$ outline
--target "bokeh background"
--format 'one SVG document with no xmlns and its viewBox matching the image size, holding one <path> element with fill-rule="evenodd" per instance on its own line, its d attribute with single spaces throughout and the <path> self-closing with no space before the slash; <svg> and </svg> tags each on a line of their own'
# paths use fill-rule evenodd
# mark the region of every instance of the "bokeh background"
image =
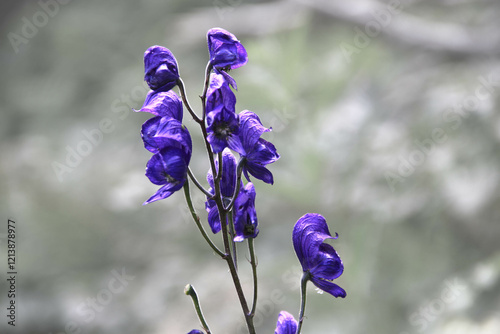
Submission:
<svg viewBox="0 0 500 334">
<path fill-rule="evenodd" d="M 500 333 L 500 117 L 499 112 L 500 72 L 500 2 L 493 0 L 388 1 L 294 0 L 270 1 L 219 0 L 209 1 L 19 1 L 1 1 L 0 182 L 1 333 L 112 333 L 133 334 L 186 333 L 199 325 L 190 300 L 183 293 L 184 284 L 191 283 L 197 288 L 206 317 L 214 333 L 243 333 L 241 312 L 224 262 L 211 253 L 187 215 L 181 191 L 167 200 L 144 206 L 140 204 L 158 189 L 143 174 L 150 155 L 143 147 L 138 131 L 149 115 L 132 113 L 131 108 L 140 108 L 147 90 L 143 80 L 143 52 L 153 44 L 168 46 L 176 55 L 191 103 L 197 107 L 207 56 L 205 37 L 208 28 L 219 26 L 231 31 L 244 43 L 250 57 L 247 65 L 231 73 L 238 82 L 237 110 L 253 110 L 275 131 L 267 136 L 277 147 L 282 159 L 270 166 L 276 180 L 273 187 L 256 181 L 260 234 L 256 242 L 259 263 L 260 301 L 256 321 L 259 333 L 272 333 L 280 309 L 298 316 L 300 268 L 291 243 L 292 224 L 306 212 L 319 212 L 327 218 L 331 230 L 341 236 L 333 243 L 345 263 L 345 272 L 336 282 L 348 291 L 345 300 L 317 294 L 310 284 L 303 333 L 370 333 L 409 334 L 420 333 Z M 17 221 L 17 327 L 7 326 L 6 228 L 8 218 Z M 208 167 L 197 125 L 186 115 L 185 124 L 190 130 L 195 144 L 192 169 L 203 181 Z M 250 273 L 243 244 L 240 250 L 240 270 L 246 288 L 250 291 Z M 202 195 L 194 198 L 200 215 L 205 218 Z"/>
</svg>

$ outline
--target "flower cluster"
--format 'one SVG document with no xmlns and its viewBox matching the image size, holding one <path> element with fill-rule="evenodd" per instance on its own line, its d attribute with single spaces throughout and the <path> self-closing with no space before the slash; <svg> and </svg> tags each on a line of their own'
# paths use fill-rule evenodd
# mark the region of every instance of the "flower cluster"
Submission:
<svg viewBox="0 0 500 334">
<path fill-rule="evenodd" d="M 171 90 L 177 83 L 179 78 L 177 63 L 173 55 L 167 48 L 160 46 L 152 46 L 144 53 L 145 75 L 145 80 L 152 90 L 148 94 L 142 108 L 137 111 L 152 113 L 154 117 L 145 122 L 142 127 L 141 135 L 146 149 L 154 154 L 148 162 L 146 169 L 146 175 L 152 183 L 163 186 L 153 195 L 144 204 L 167 198 L 176 191 L 182 188 L 187 178 L 187 173 L 192 151 L 192 144 L 189 132 L 182 124 L 183 112 L 183 106 L 180 97 Z"/>
<path fill-rule="evenodd" d="M 201 116 L 197 115 L 187 101 L 184 85 L 179 73 L 177 61 L 169 49 L 161 46 L 151 46 L 144 54 L 145 80 L 151 89 L 140 111 L 154 115 L 142 125 L 141 135 L 145 148 L 153 154 L 146 166 L 146 175 L 153 184 L 161 186 L 144 204 L 167 198 L 184 187 L 187 203 L 193 218 L 203 236 L 214 252 L 227 261 L 250 334 L 255 332 L 253 317 L 255 313 L 257 290 L 256 259 L 253 247 L 253 239 L 259 235 L 257 215 L 255 205 L 256 191 L 251 178 L 274 184 L 273 174 L 266 167 L 280 158 L 274 145 L 261 137 L 272 129 L 264 127 L 258 115 L 248 110 L 236 112 L 236 81 L 228 74 L 229 70 L 239 68 L 247 63 L 248 58 L 246 50 L 233 34 L 218 27 L 208 30 L 207 39 L 209 56 L 203 93 L 200 97 L 202 104 Z M 320 289 L 336 297 L 346 297 L 346 292 L 332 281 L 343 273 L 342 261 L 332 246 L 323 242 L 327 239 L 337 239 L 331 236 L 325 219 L 320 214 L 306 214 L 298 220 L 293 230 L 293 246 L 303 269 L 302 288 L 302 304 L 298 323 L 287 311 L 282 311 L 279 315 L 275 334 L 299 334 L 304 316 L 306 285 L 309 280 Z M 183 107 L 188 110 L 194 121 L 199 124 L 207 150 L 210 166 L 206 178 L 208 190 L 199 182 L 189 169 L 192 151 L 192 143 L 189 131 L 183 124 Z M 250 311 L 238 276 L 236 242 L 248 242 L 254 285 L 254 300 Z M 206 233 L 194 208 L 190 197 L 188 177 L 206 196 L 205 208 L 208 214 L 208 225 L 214 234 L 221 232 L 225 250 L 220 250 Z M 211 333 L 204 318 L 194 289 L 189 289 L 205 333 Z M 189 334 L 199 334 L 204 332 L 194 328 Z M 173 90 L 176 85 L 179 89 L 180 98 Z"/>
</svg>

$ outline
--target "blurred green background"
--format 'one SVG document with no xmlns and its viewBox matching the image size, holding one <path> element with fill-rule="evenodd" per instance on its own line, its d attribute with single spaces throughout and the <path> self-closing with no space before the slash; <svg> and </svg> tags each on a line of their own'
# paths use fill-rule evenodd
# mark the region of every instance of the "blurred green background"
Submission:
<svg viewBox="0 0 500 334">
<path fill-rule="evenodd" d="M 388 1 L 245 1 L 241 0 L 187 1 L 3 1 L 0 6 L 1 45 L 0 200 L 1 333 L 186 333 L 199 325 L 190 300 L 182 294 L 185 283 L 196 287 L 213 333 L 243 333 L 241 312 L 225 264 L 212 254 L 187 215 L 181 191 L 167 200 L 144 206 L 140 205 L 158 189 L 143 174 L 150 153 L 144 149 L 138 131 L 149 115 L 132 113 L 131 108 L 140 108 L 147 90 L 143 81 L 143 53 L 150 45 L 164 45 L 174 52 L 192 104 L 198 106 L 207 54 L 205 36 L 207 29 L 219 26 L 237 35 L 249 53 L 249 64 L 231 73 L 238 82 L 237 110 L 253 110 L 275 131 L 267 136 L 276 146 L 282 158 L 270 167 L 275 177 L 275 186 L 256 182 L 260 234 L 255 244 L 259 261 L 260 301 L 256 321 L 259 333 L 273 333 L 280 309 L 298 316 L 300 269 L 290 240 L 294 222 L 306 212 L 319 212 L 327 218 L 331 231 L 341 235 L 333 244 L 344 261 L 345 272 L 336 282 L 349 293 L 344 300 L 316 294 L 310 284 L 303 333 L 373 333 L 396 334 L 431 333 L 500 333 L 500 117 L 498 112 L 500 85 L 500 3 L 494 0 Z M 17 327 L 7 326 L 7 219 L 17 221 Z M 199 179 L 204 180 L 208 165 L 196 124 L 184 115 L 195 145 L 192 167 Z M 250 292 L 250 271 L 245 262 L 245 247 L 240 248 L 240 268 L 246 290 Z M 206 219 L 202 195 L 194 196 L 199 213 Z"/>
</svg>

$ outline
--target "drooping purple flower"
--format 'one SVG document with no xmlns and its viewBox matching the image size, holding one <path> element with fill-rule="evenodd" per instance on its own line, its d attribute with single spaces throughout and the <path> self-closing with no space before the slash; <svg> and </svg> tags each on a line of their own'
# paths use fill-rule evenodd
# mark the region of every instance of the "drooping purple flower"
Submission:
<svg viewBox="0 0 500 334">
<path fill-rule="evenodd" d="M 295 334 L 297 330 L 298 324 L 297 322 L 291 314 L 285 311 L 281 311 L 278 317 L 277 326 L 275 330 L 275 334 Z"/>
<path fill-rule="evenodd" d="M 235 233 L 234 242 L 240 242 L 247 238 L 256 238 L 259 232 L 257 227 L 258 223 L 255 205 L 255 200 L 256 194 L 254 186 L 250 181 L 243 189 L 241 189 L 235 201 L 234 208 L 235 212 L 234 217 L 234 223 Z"/>
<path fill-rule="evenodd" d="M 152 90 L 157 92 L 162 91 L 167 91 L 171 89 L 176 85 L 179 78 L 178 67 L 176 59 L 169 49 L 162 46 L 155 45 L 147 49 L 144 55 L 145 75 L 144 79 Z"/>
<path fill-rule="evenodd" d="M 146 149 L 153 153 L 157 153 L 162 149 L 168 147 L 175 147 L 182 150 L 187 158 L 188 164 L 190 159 L 192 150 L 192 141 L 188 130 L 177 120 L 173 118 L 156 116 L 146 121 L 142 126 L 141 135 Z"/>
<path fill-rule="evenodd" d="M 229 86 L 228 82 L 223 75 L 216 73 L 212 73 L 210 77 L 210 83 L 209 87 L 207 91 L 206 108 L 207 114 L 213 111 L 222 105 L 228 110 L 235 112 L 236 99 L 235 95 Z"/>
<path fill-rule="evenodd" d="M 160 185 L 162 186 L 157 192 L 144 203 L 144 205 L 158 200 L 164 199 L 168 197 L 178 190 L 181 189 L 186 181 L 189 158 L 183 150 L 170 146 L 160 150 L 158 153 L 154 154 L 147 164 L 146 171 L 146 175 L 153 184 Z"/>
<path fill-rule="evenodd" d="M 221 194 L 225 202 L 231 199 L 235 191 L 237 178 L 236 173 L 237 164 L 236 159 L 229 149 L 224 149 L 222 156 L 222 175 L 220 185 Z M 205 207 L 208 213 L 208 221 L 213 233 L 218 233 L 221 229 L 220 219 L 215 200 L 210 199 L 205 202 Z M 206 176 L 210 187 L 209 192 L 214 194 L 214 179 L 210 169 Z M 216 161 L 216 166 L 218 169 L 218 161 Z"/>
<path fill-rule="evenodd" d="M 160 92 L 150 91 L 146 97 L 144 104 L 140 110 L 135 110 L 138 112 L 148 112 L 154 115 L 164 117 L 170 117 L 182 122 L 183 114 L 182 102 L 180 98 L 176 93 L 172 91 L 164 92 Z"/>
<path fill-rule="evenodd" d="M 208 134 L 207 139 L 211 145 L 214 153 L 218 153 L 223 151 L 227 147 L 241 154 L 243 151 L 242 145 L 239 136 L 239 124 L 237 115 L 232 111 L 225 108 L 224 105 L 219 105 L 217 108 L 207 114 L 207 130 Z"/>
<path fill-rule="evenodd" d="M 247 52 L 243 46 L 233 34 L 221 28 L 211 28 L 207 34 L 207 41 L 211 65 L 215 68 L 227 68 L 234 69 L 242 66 L 246 64 L 248 60 Z"/>
<path fill-rule="evenodd" d="M 315 213 L 308 213 L 300 218 L 295 225 L 292 238 L 295 251 L 305 273 L 309 273 L 310 279 L 319 289 L 329 293 L 335 297 L 340 297 L 344 298 L 346 294 L 345 290 L 331 281 L 339 277 L 343 272 L 344 267 L 342 261 L 332 246 L 323 242 L 327 239 L 337 239 L 338 235 L 332 237 L 329 231 L 328 226 L 324 217 Z"/>
<path fill-rule="evenodd" d="M 200 330 L 194 329 L 192 330 L 187 334 L 205 334 Z"/>
<path fill-rule="evenodd" d="M 239 152 L 245 159 L 243 166 L 243 172 L 248 181 L 250 181 L 248 173 L 252 175 L 256 178 L 269 184 L 273 184 L 273 175 L 265 166 L 276 161 L 280 157 L 276 150 L 275 146 L 271 143 L 259 137 L 265 132 L 269 132 L 270 130 L 264 127 L 256 114 L 250 111 L 246 110 L 239 113 L 240 129 L 240 138 L 243 149 L 243 153 Z"/>
</svg>

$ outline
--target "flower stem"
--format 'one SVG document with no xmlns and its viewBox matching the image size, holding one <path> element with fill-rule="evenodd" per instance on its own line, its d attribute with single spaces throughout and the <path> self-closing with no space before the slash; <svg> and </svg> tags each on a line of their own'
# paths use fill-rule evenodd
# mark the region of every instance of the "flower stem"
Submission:
<svg viewBox="0 0 500 334">
<path fill-rule="evenodd" d="M 184 290 L 185 294 L 190 296 L 191 297 L 197 314 L 203 329 L 205 330 L 207 334 L 211 334 L 211 332 L 207 323 L 204 317 L 200 306 L 198 297 L 196 292 L 194 288 L 191 284 L 187 284 Z"/>
<path fill-rule="evenodd" d="M 195 222 L 203 237 L 214 251 L 216 253 L 221 257 L 224 258 L 225 254 L 220 250 L 218 248 L 211 240 L 208 236 L 204 229 L 193 205 L 192 202 L 190 194 L 189 186 L 189 182 L 187 179 L 184 185 L 184 192 L 187 204 L 193 219 Z"/>
<path fill-rule="evenodd" d="M 205 143 L 206 149 L 208 156 L 212 173 L 214 177 L 214 193 L 213 198 L 216 203 L 221 224 L 221 229 L 224 246 L 224 252 L 222 257 L 227 263 L 245 318 L 249 334 L 256 334 L 253 322 L 253 317 L 250 315 L 248 306 L 237 271 L 233 257 L 231 255 L 231 248 L 227 224 L 225 224 L 228 211 L 225 210 L 220 187 L 220 177 L 217 172 L 214 154 L 208 139 L 208 135 L 205 122 L 206 112 L 206 95 L 208 90 L 210 74 L 212 70 L 212 66 L 210 62 L 207 65 L 205 73 L 205 82 L 202 95 L 200 96 L 202 103 L 202 119 L 196 116 L 190 107 L 187 107 L 195 120 L 200 126 Z M 186 105 L 188 105 L 182 80 L 178 79 L 182 97 Z M 219 158 L 219 170 L 222 174 L 222 155 Z"/>
<path fill-rule="evenodd" d="M 191 115 L 196 122 L 199 123 L 203 122 L 201 118 L 198 117 L 192 108 L 188 101 L 187 97 L 183 80 L 179 77 L 179 80 L 178 78 L 177 83 L 179 88 L 180 94 L 184 104 Z"/>
<path fill-rule="evenodd" d="M 257 302 L 258 292 L 257 266 L 257 263 L 254 248 L 254 238 L 250 238 L 249 237 L 248 242 L 250 257 L 250 261 L 252 269 L 253 281 L 253 286 L 254 284 L 253 291 L 253 299 L 252 308 L 250 312 L 252 318 L 255 314 Z"/>
<path fill-rule="evenodd" d="M 238 269 L 238 262 L 237 257 L 238 259 L 236 244 L 234 241 L 235 234 L 234 223 L 233 211 L 228 212 L 229 227 L 229 231 L 231 238 L 232 253 L 233 259 L 235 266 L 237 272 Z"/>
<path fill-rule="evenodd" d="M 249 334 L 256 334 L 253 322 L 253 316 L 250 314 L 248 306 L 241 284 L 231 252 L 228 232 L 228 228 L 226 224 L 221 224 L 222 233 L 225 251 L 226 255 L 225 259 L 228 265 L 233 282 L 244 314 Z M 220 186 L 217 182 L 214 185 L 216 189 L 215 190 L 216 195 L 215 200 L 217 205 L 220 218 L 221 222 L 226 222 L 226 213 L 223 206 L 222 200 L 220 196 Z"/>
<path fill-rule="evenodd" d="M 307 271 L 303 273 L 301 281 L 301 304 L 299 318 L 299 322 L 297 332 L 296 334 L 300 334 L 304 317 L 305 308 L 306 302 L 306 291 L 307 283 L 310 278 L 310 274 L 309 271 Z"/>
<path fill-rule="evenodd" d="M 202 120 L 204 123 L 206 116 L 206 95 L 208 90 L 210 77 L 210 74 L 213 68 L 211 63 L 210 60 L 207 64 L 205 72 L 205 79 L 204 86 L 202 94 L 200 97 L 202 101 Z"/>
<path fill-rule="evenodd" d="M 197 187 L 197 188 L 205 194 L 205 195 L 210 198 L 214 195 L 212 194 L 205 189 L 199 182 L 194 175 L 191 170 L 189 166 L 188 169 L 188 174 L 192 181 Z"/>
</svg>

